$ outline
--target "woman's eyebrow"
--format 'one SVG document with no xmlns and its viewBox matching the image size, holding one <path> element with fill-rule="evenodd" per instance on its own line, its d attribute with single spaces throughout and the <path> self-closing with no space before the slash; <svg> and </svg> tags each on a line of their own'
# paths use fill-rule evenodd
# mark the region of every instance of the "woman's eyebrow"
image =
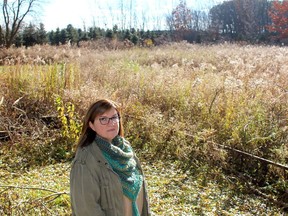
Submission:
<svg viewBox="0 0 288 216">
<path fill-rule="evenodd" d="M 109 117 L 105 115 L 101 115 L 98 117 L 105 117 L 109 118 Z M 118 113 L 115 114 L 110 117 L 114 117 L 118 116 Z"/>
</svg>

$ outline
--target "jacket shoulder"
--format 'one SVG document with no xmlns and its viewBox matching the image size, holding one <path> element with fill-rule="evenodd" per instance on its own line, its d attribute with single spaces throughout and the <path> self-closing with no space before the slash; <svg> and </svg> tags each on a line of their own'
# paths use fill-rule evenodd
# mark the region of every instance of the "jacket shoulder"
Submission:
<svg viewBox="0 0 288 216">
<path fill-rule="evenodd" d="M 92 147 L 93 143 L 87 146 L 78 148 L 76 152 L 75 159 L 74 157 L 74 162 L 76 162 L 84 164 L 88 161 L 95 160 L 95 158 L 93 156 L 92 151 Z"/>
<path fill-rule="evenodd" d="M 87 147 L 80 147 L 76 150 L 76 154 L 73 161 L 74 163 L 77 162 L 83 163 L 86 162 L 87 158 L 87 157 L 89 153 L 87 149 Z"/>
<path fill-rule="evenodd" d="M 95 142 L 94 142 L 89 145 L 81 148 L 79 148 L 77 149 L 76 154 L 74 159 L 74 163 L 90 164 L 91 165 L 95 164 L 104 165 L 106 161 L 105 160 L 103 156 L 101 151 Z"/>
</svg>

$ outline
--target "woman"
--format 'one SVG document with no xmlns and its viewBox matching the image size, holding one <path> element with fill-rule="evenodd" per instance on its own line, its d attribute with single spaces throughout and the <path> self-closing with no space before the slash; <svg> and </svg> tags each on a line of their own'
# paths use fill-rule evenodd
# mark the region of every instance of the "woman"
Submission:
<svg viewBox="0 0 288 216">
<path fill-rule="evenodd" d="M 119 108 L 114 102 L 106 99 L 102 99 L 92 104 L 85 115 L 82 129 L 82 133 L 78 143 L 76 155 L 73 161 L 70 176 L 70 191 L 72 211 L 72 215 L 83 216 L 96 216 L 100 215 L 115 216 L 136 216 L 141 215 L 143 216 L 150 215 L 146 187 L 142 170 L 138 159 L 135 155 L 128 141 L 124 139 L 123 129 L 121 115 Z"/>
</svg>

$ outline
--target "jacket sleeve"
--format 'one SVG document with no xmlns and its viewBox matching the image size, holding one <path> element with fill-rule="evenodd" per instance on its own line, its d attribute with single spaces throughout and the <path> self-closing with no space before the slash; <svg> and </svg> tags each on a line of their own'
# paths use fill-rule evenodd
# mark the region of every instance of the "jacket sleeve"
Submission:
<svg viewBox="0 0 288 216">
<path fill-rule="evenodd" d="M 91 174 L 88 168 L 85 164 L 78 161 L 76 161 L 72 164 L 72 168 L 70 174 L 70 194 L 72 211 L 72 215 L 79 216 L 100 216 L 105 215 L 99 203 L 100 197 L 100 188 L 99 183 Z"/>
</svg>

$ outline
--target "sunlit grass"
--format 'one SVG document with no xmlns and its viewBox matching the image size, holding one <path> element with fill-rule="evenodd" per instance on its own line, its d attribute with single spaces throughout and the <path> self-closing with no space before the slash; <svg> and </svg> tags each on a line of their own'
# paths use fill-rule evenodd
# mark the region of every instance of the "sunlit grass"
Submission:
<svg viewBox="0 0 288 216">
<path fill-rule="evenodd" d="M 249 215 L 253 214 L 260 215 L 283 215 L 275 207 L 271 206 L 263 200 L 252 195 L 249 196 L 241 194 L 241 184 L 235 179 L 230 179 L 222 174 L 220 170 L 203 167 L 203 171 L 198 170 L 183 172 L 172 162 L 168 162 L 164 163 L 160 161 L 148 162 L 142 160 L 143 167 L 148 185 L 149 198 L 152 212 L 156 215 Z M 10 201 L 11 208 L 15 215 L 22 215 L 21 212 L 30 215 L 38 214 L 43 215 L 70 215 L 69 180 L 70 163 L 63 163 L 39 168 L 13 176 L 12 174 L 4 181 L 0 181 L 0 186 L 16 186 L 3 193 L 2 201 Z M 44 188 L 50 190 L 45 192 Z M 5 187 L 0 188 L 4 191 Z"/>
<path fill-rule="evenodd" d="M 153 212 L 157 215 L 230 215 L 272 214 L 272 212 L 281 212 L 280 208 L 270 206 L 267 201 L 247 192 L 240 180 L 233 177 L 233 171 L 245 173 L 276 199 L 285 193 L 287 171 L 264 165 L 255 160 L 222 149 L 219 145 L 225 145 L 286 165 L 288 160 L 287 148 L 288 114 L 288 84 L 287 75 L 288 49 L 279 47 L 223 45 L 203 46 L 182 43 L 146 49 L 135 48 L 127 50 L 93 50 L 76 48 L 58 51 L 51 48 L 55 62 L 48 64 L 19 64 L 0 67 L 0 98 L 3 102 L 0 106 L 0 130 L 10 130 L 11 140 L 0 147 L 1 155 L 1 184 L 23 187 L 29 186 L 50 188 L 52 192 L 47 191 L 11 188 L 4 193 L 3 199 L 8 202 L 14 200 L 14 205 L 5 204 L 6 211 L 24 212 L 31 211 L 62 215 L 69 214 L 69 196 L 65 193 L 47 204 L 32 200 L 47 196 L 55 191 L 64 192 L 68 190 L 68 174 L 69 166 L 67 162 L 73 154 L 71 150 L 79 131 L 79 123 L 89 105 L 98 98 L 106 97 L 121 103 L 126 136 L 144 160 Z M 155 158 L 172 161 L 178 161 L 179 166 L 159 162 L 155 164 L 151 163 Z M 19 59 L 32 55 L 33 49 L 19 51 Z M 51 116 L 50 121 L 56 125 L 44 123 L 42 116 Z M 20 206 L 21 201 L 29 204 Z M 187 172 L 181 172 L 184 166 Z"/>
</svg>

